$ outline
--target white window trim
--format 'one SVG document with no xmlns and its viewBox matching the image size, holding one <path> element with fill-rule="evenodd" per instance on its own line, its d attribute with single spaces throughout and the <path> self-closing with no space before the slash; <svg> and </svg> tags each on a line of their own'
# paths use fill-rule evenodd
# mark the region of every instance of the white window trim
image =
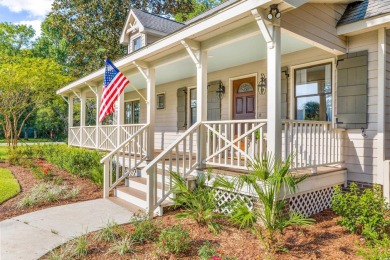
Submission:
<svg viewBox="0 0 390 260">
<path fill-rule="evenodd" d="M 230 120 L 234 120 L 233 117 L 233 92 L 233 81 L 245 78 L 254 77 L 255 77 L 255 81 L 256 85 L 254 86 L 255 88 L 255 119 L 258 119 L 258 90 L 257 86 L 258 80 L 258 73 L 250 73 L 252 74 L 247 74 L 239 76 L 229 78 L 229 91 L 227 91 L 228 93 L 228 111 L 229 111 L 228 115 L 230 119 Z"/>
<path fill-rule="evenodd" d="M 331 122 L 333 127 L 334 125 L 336 112 L 335 108 L 336 108 L 335 104 L 336 102 L 336 75 L 337 71 L 336 64 L 336 58 L 327 58 L 329 59 L 325 59 L 297 65 L 290 66 L 289 70 L 289 74 L 291 75 L 289 84 L 291 85 L 289 92 L 289 98 L 288 102 L 290 103 L 289 106 L 290 110 L 289 112 L 289 116 L 292 120 L 296 120 L 295 117 L 295 75 L 294 71 L 301 68 L 309 67 L 328 63 L 331 63 L 332 67 L 331 72 L 332 70 L 332 118 Z"/>
</svg>

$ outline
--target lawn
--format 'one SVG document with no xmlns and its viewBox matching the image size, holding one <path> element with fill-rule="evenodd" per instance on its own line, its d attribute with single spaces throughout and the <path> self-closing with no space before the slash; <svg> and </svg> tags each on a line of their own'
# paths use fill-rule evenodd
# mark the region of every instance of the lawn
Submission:
<svg viewBox="0 0 390 260">
<path fill-rule="evenodd" d="M 18 182 L 12 173 L 8 170 L 0 168 L 0 204 L 16 195 L 20 192 L 20 187 Z"/>
</svg>

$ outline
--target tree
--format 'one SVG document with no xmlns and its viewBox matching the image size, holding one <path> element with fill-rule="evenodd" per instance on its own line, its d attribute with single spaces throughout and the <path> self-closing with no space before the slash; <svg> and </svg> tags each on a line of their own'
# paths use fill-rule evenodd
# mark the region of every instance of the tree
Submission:
<svg viewBox="0 0 390 260">
<path fill-rule="evenodd" d="M 188 5 L 190 8 L 186 10 L 180 9 L 182 10 L 177 10 L 174 15 L 175 20 L 180 22 L 184 22 L 188 20 L 193 18 L 199 14 L 204 12 L 220 4 L 226 0 L 191 0 L 191 3 Z"/>
<path fill-rule="evenodd" d="M 48 59 L 15 56 L 11 58 L 3 54 L 0 58 L 0 124 L 3 129 L 8 145 L 15 148 L 22 130 L 25 123 L 36 111 L 40 106 L 52 98 L 55 94 L 55 90 L 69 82 L 71 78 L 63 74 L 63 70 L 61 66 L 52 60 Z"/>
<path fill-rule="evenodd" d="M 314 101 L 309 101 L 311 102 L 307 102 L 304 107 L 305 115 L 305 120 L 319 120 L 319 113 L 320 109 L 319 107 L 319 103 Z"/>
<path fill-rule="evenodd" d="M 16 25 L 9 23 L 0 23 L 0 54 L 4 54 L 6 55 L 13 56 L 22 53 L 20 52 L 25 52 L 31 47 L 32 43 L 32 38 L 34 37 L 35 33 L 34 29 L 30 26 L 24 25 Z"/>
</svg>

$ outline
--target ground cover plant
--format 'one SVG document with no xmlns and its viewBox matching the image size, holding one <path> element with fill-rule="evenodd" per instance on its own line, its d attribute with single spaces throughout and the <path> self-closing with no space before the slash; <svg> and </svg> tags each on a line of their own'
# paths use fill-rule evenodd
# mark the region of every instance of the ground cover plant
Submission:
<svg viewBox="0 0 390 260">
<path fill-rule="evenodd" d="M 19 184 L 17 180 L 10 170 L 0 168 L 0 204 L 16 195 L 20 192 L 20 188 Z"/>
<path fill-rule="evenodd" d="M 224 228 L 217 234 L 208 231 L 208 226 L 200 226 L 190 218 L 178 219 L 174 216 L 181 210 L 169 211 L 165 210 L 164 215 L 149 221 L 159 226 L 159 231 L 155 232 L 152 239 L 142 243 L 132 240 L 135 229 L 133 223 L 117 226 L 122 230 L 121 235 L 113 241 L 107 242 L 97 239 L 97 232 L 87 235 L 87 254 L 83 259 L 141 259 L 183 259 L 187 260 L 200 259 L 228 260 L 237 259 L 265 259 L 265 250 L 258 237 L 247 229 L 241 229 L 227 221 L 218 221 Z M 327 210 L 312 217 L 316 220 L 316 224 L 297 229 L 292 227 L 286 228 L 282 235 L 285 242 L 286 252 L 278 252 L 274 255 L 274 259 L 282 260 L 313 259 L 364 259 L 359 255 L 355 255 L 360 246 L 358 242 L 362 237 L 348 232 L 345 228 L 336 224 L 338 218 L 331 210 Z M 189 249 L 184 253 L 176 254 L 172 253 L 162 254 L 158 244 L 159 238 L 162 230 L 179 224 L 184 230 L 188 230 L 188 236 L 190 240 Z M 66 244 L 52 252 L 57 255 L 66 252 Z M 120 250 L 131 244 L 131 252 L 120 255 Z M 42 259 L 54 259 L 48 254 Z M 127 245 L 123 240 L 127 237 Z M 71 257 L 64 257 L 61 259 L 68 259 Z"/>
</svg>

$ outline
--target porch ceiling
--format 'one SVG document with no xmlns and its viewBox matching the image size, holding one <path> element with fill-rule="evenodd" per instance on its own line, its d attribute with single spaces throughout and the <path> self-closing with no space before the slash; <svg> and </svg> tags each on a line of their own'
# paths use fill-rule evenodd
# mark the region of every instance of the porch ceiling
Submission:
<svg viewBox="0 0 390 260">
<path fill-rule="evenodd" d="M 267 48 L 266 43 L 260 34 L 258 34 L 242 40 L 210 50 L 208 53 L 208 71 L 209 73 L 249 63 L 266 59 L 267 53 Z M 165 83 L 196 76 L 196 69 L 194 63 L 189 57 L 187 53 L 183 53 L 183 58 L 175 62 L 161 66 L 156 69 L 156 85 L 160 85 Z M 282 33 L 282 55 L 310 48 L 314 47 L 313 46 L 284 33 Z M 146 84 L 144 79 L 141 74 L 134 71 L 133 74 L 128 75 L 129 78 L 133 85 L 139 89 L 146 88 Z M 127 87 L 125 91 L 126 92 L 134 91 L 131 87 Z"/>
</svg>

